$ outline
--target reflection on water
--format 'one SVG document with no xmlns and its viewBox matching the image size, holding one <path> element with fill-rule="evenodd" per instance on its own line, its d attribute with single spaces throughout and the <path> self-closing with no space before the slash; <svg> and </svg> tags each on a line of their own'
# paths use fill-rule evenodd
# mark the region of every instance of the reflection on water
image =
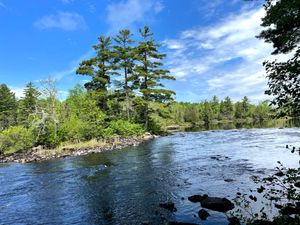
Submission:
<svg viewBox="0 0 300 225">
<path fill-rule="evenodd" d="M 233 198 L 237 191 L 246 192 L 254 185 L 250 178 L 252 175 L 263 176 L 272 172 L 278 159 L 289 166 L 298 166 L 297 159 L 293 157 L 285 147 L 287 143 L 300 146 L 300 130 L 296 128 L 289 128 L 281 129 L 273 128 L 271 129 L 250 129 L 192 132 L 184 132 L 154 140 L 141 145 L 123 150 L 79 157 L 73 157 L 45 162 L 26 164 L 9 164 L 0 166 L 0 224 L 137 224 L 147 222 L 154 224 L 163 224 L 163 220 L 174 220 L 205 224 L 228 224 L 225 216 L 221 213 L 210 212 L 211 216 L 206 222 L 194 216 L 201 206 L 188 202 L 187 197 L 194 194 L 208 194 L 214 196 Z M 171 213 L 158 207 L 158 203 L 173 201 L 178 209 L 177 213 Z M 214 160 L 213 155 L 222 155 L 222 160 Z M 225 182 L 224 179 L 232 179 L 232 182 Z"/>
<path fill-rule="evenodd" d="M 272 120 L 267 120 L 260 122 L 237 122 L 217 123 L 218 124 L 211 123 L 200 126 L 196 126 L 191 128 L 187 128 L 186 131 L 191 131 L 212 130 L 222 130 L 239 129 L 246 128 L 244 129 L 259 128 L 285 128 L 300 127 L 300 119 L 276 119 Z"/>
</svg>

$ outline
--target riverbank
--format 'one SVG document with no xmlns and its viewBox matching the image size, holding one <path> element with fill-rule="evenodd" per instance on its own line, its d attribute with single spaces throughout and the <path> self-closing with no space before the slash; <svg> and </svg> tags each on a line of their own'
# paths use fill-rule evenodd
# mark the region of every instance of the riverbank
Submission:
<svg viewBox="0 0 300 225">
<path fill-rule="evenodd" d="M 45 149 L 41 146 L 35 147 L 27 151 L 11 154 L 13 155 L 0 155 L 0 163 L 7 163 L 11 162 L 22 163 L 26 163 L 43 161 L 53 159 L 63 158 L 71 156 L 78 156 L 91 154 L 96 153 L 121 149 L 131 146 L 136 146 L 146 141 L 159 137 L 160 136 L 149 134 L 151 133 L 146 133 L 139 137 L 116 137 L 100 141 L 92 140 L 88 142 L 84 142 L 75 144 L 68 144 L 62 145 L 55 149 Z"/>
</svg>

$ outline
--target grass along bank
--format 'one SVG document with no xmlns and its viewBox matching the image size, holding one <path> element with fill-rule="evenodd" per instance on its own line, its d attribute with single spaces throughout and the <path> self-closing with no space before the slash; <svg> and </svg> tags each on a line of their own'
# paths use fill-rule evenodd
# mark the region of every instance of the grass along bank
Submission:
<svg viewBox="0 0 300 225">
<path fill-rule="evenodd" d="M 71 156 L 77 156 L 90 154 L 121 149 L 131 146 L 135 146 L 141 143 L 158 137 L 157 135 L 153 135 L 147 132 L 141 136 L 124 137 L 118 136 L 106 139 L 94 139 L 87 141 L 75 143 L 66 142 L 61 144 L 57 147 L 53 149 L 45 149 L 44 150 L 42 146 L 38 146 L 26 151 L 7 155 L 0 155 L 0 163 L 7 163 L 12 162 L 21 163 L 25 163 L 41 161 L 52 159 L 56 159 Z"/>
</svg>

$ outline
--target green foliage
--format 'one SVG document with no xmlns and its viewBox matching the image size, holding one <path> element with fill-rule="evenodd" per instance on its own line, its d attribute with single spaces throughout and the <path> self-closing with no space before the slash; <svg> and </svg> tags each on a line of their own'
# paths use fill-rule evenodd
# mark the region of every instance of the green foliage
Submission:
<svg viewBox="0 0 300 225">
<path fill-rule="evenodd" d="M 252 115 L 253 120 L 258 122 L 262 122 L 262 121 L 267 119 L 270 118 L 271 111 L 269 106 L 268 102 L 263 102 L 261 103 L 256 106 L 254 111 Z"/>
<path fill-rule="evenodd" d="M 223 100 L 225 101 L 221 101 L 220 106 L 220 118 L 223 119 L 231 120 L 233 116 L 234 109 L 233 108 L 233 104 L 229 96 L 228 96 Z"/>
<path fill-rule="evenodd" d="M 0 131 L 7 128 L 12 125 L 15 125 L 16 123 L 16 112 L 17 104 L 14 93 L 4 84 L 1 84 L 0 87 Z"/>
<path fill-rule="evenodd" d="M 299 116 L 300 106 L 300 95 L 299 90 L 300 82 L 299 77 L 300 71 L 299 62 L 300 50 L 299 46 L 300 38 L 300 16 L 299 12 L 300 4 L 299 0 L 267 0 L 265 6 L 266 14 L 262 19 L 262 26 L 265 28 L 258 37 L 268 43 L 272 43 L 274 48 L 273 54 L 284 54 L 292 52 L 294 56 L 286 61 L 279 62 L 275 60 L 273 61 L 267 61 L 263 64 L 265 67 L 268 79 L 268 84 L 269 88 L 265 93 L 275 97 L 271 103 L 281 109 L 281 114 L 284 115 Z"/>
<path fill-rule="evenodd" d="M 261 220 L 268 221 L 275 225 L 279 225 L 283 224 L 288 225 L 299 224 L 300 220 L 300 204 L 299 206 L 300 198 L 300 168 L 285 168 L 279 160 L 276 168 L 275 173 L 262 179 L 254 176 L 254 182 L 259 186 L 254 190 L 250 190 L 251 194 L 244 194 L 238 193 L 235 199 L 235 203 L 238 208 L 232 214 L 248 225 L 261 224 L 269 224 L 267 223 L 259 223 Z M 296 155 L 300 155 L 300 149 L 293 146 L 288 146 L 287 144 L 286 148 L 291 150 L 291 153 L 295 153 Z M 258 200 L 262 198 L 261 202 L 264 206 L 259 210 L 254 210 L 255 204 Z M 274 208 L 278 209 L 276 210 L 274 215 Z M 293 218 L 289 216 L 293 214 Z"/>
<path fill-rule="evenodd" d="M 35 143 L 33 133 L 31 129 L 26 128 L 22 126 L 12 126 L 7 129 L 1 132 L 0 133 L 0 152 L 6 154 L 10 154 L 30 149 Z"/>
<path fill-rule="evenodd" d="M 169 75 L 169 71 L 162 69 L 163 64 L 162 61 L 166 55 L 164 54 L 160 54 L 158 49 L 161 45 L 154 42 L 153 35 L 149 27 L 145 26 L 144 28 L 139 30 L 141 36 L 143 40 L 140 42 L 136 48 L 136 54 L 137 60 L 140 64 L 135 67 L 135 71 L 138 75 L 141 83 L 140 86 L 140 90 L 142 93 L 145 100 L 149 101 L 153 100 L 162 102 L 172 100 L 172 96 L 176 93 L 170 90 L 163 89 L 164 85 L 160 82 L 163 80 L 175 80 L 175 78 Z"/>
<path fill-rule="evenodd" d="M 30 114 L 33 114 L 36 110 L 37 105 L 38 101 L 38 97 L 39 97 L 41 93 L 35 88 L 32 82 L 29 82 L 26 86 L 24 90 L 24 96 L 20 101 L 19 99 L 18 112 L 18 123 L 20 123 L 27 127 L 29 126 L 28 122 L 28 118 Z"/>
<path fill-rule="evenodd" d="M 111 42 L 111 37 L 107 37 L 102 35 L 98 38 L 98 44 L 94 45 L 93 47 L 96 53 L 96 56 L 91 58 L 92 59 L 85 60 L 80 63 L 79 67 L 76 71 L 77 74 L 90 76 L 92 80 L 84 84 L 87 90 L 92 91 L 97 91 L 98 93 L 97 98 L 98 96 L 98 105 L 103 109 L 107 109 L 106 101 L 107 99 L 106 92 L 107 94 L 107 89 L 111 82 L 111 76 L 115 74 L 114 69 L 115 69 L 114 60 L 115 60 L 113 56 Z"/>
<path fill-rule="evenodd" d="M 59 136 L 58 135 L 57 125 L 55 121 L 53 119 L 49 118 L 40 118 L 39 122 L 36 125 L 38 126 L 33 126 L 32 128 L 35 135 L 37 144 L 42 145 L 44 145 L 50 148 L 54 148 L 54 147 L 58 146 L 61 140 Z"/>
<path fill-rule="evenodd" d="M 104 131 L 107 132 L 105 133 L 107 136 L 107 133 L 110 134 L 116 134 L 122 136 L 139 136 L 143 134 L 144 132 L 144 130 L 141 125 L 129 122 L 130 121 L 122 120 L 118 120 L 110 122 L 108 129 L 108 130 Z"/>
<path fill-rule="evenodd" d="M 82 141 L 87 140 L 91 137 L 95 135 L 91 134 L 90 129 L 89 123 L 86 121 L 84 121 L 77 117 L 73 116 L 70 117 L 72 118 L 70 118 L 61 125 L 59 129 L 59 134 L 61 141 L 65 141 L 78 142 Z"/>
<path fill-rule="evenodd" d="M 125 96 L 125 102 L 126 114 L 127 120 L 130 120 L 131 115 L 131 105 L 130 96 L 133 90 L 138 88 L 138 81 L 136 76 L 133 71 L 135 64 L 135 54 L 134 49 L 130 46 L 135 42 L 131 39 L 133 35 L 129 32 L 131 31 L 126 29 L 127 30 L 121 30 L 118 35 L 114 39 L 117 45 L 115 45 L 113 53 L 115 57 L 116 66 L 115 69 L 117 74 L 123 76 L 122 81 L 118 81 L 118 85 L 123 88 L 117 92 L 121 94 L 119 100 L 121 100 L 123 93 Z"/>
</svg>

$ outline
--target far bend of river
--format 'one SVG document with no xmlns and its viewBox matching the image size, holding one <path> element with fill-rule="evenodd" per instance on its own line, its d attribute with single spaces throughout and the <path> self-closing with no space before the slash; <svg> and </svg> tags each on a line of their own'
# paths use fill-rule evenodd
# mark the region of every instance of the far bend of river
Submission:
<svg viewBox="0 0 300 225">
<path fill-rule="evenodd" d="M 206 225 L 228 224 L 224 214 L 207 210 L 212 215 L 205 221 L 201 221 L 198 217 L 194 217 L 200 208 L 199 203 L 192 203 L 187 200 L 188 196 L 196 194 L 205 194 L 232 199 L 238 191 L 248 193 L 249 189 L 255 185 L 251 179 L 251 175 L 262 176 L 269 175 L 279 159 L 288 166 L 298 166 L 298 158 L 293 155 L 285 148 L 286 144 L 293 144 L 300 147 L 300 128 L 294 128 L 278 129 L 274 128 L 266 129 L 249 129 L 191 132 L 184 132 L 150 141 L 139 146 L 111 152 L 78 157 L 69 157 L 64 159 L 28 164 L 6 164 L 0 165 L 0 224 L 108 224 L 137 225 L 147 221 L 151 224 L 164 224 L 161 220 L 162 215 L 168 220 L 190 222 Z M 177 212 L 173 213 L 158 207 L 159 203 L 173 201 L 177 208 Z M 214 155 L 219 155 L 229 158 L 218 161 L 210 157 Z M 232 178 L 234 182 L 224 182 L 225 178 Z"/>
</svg>

